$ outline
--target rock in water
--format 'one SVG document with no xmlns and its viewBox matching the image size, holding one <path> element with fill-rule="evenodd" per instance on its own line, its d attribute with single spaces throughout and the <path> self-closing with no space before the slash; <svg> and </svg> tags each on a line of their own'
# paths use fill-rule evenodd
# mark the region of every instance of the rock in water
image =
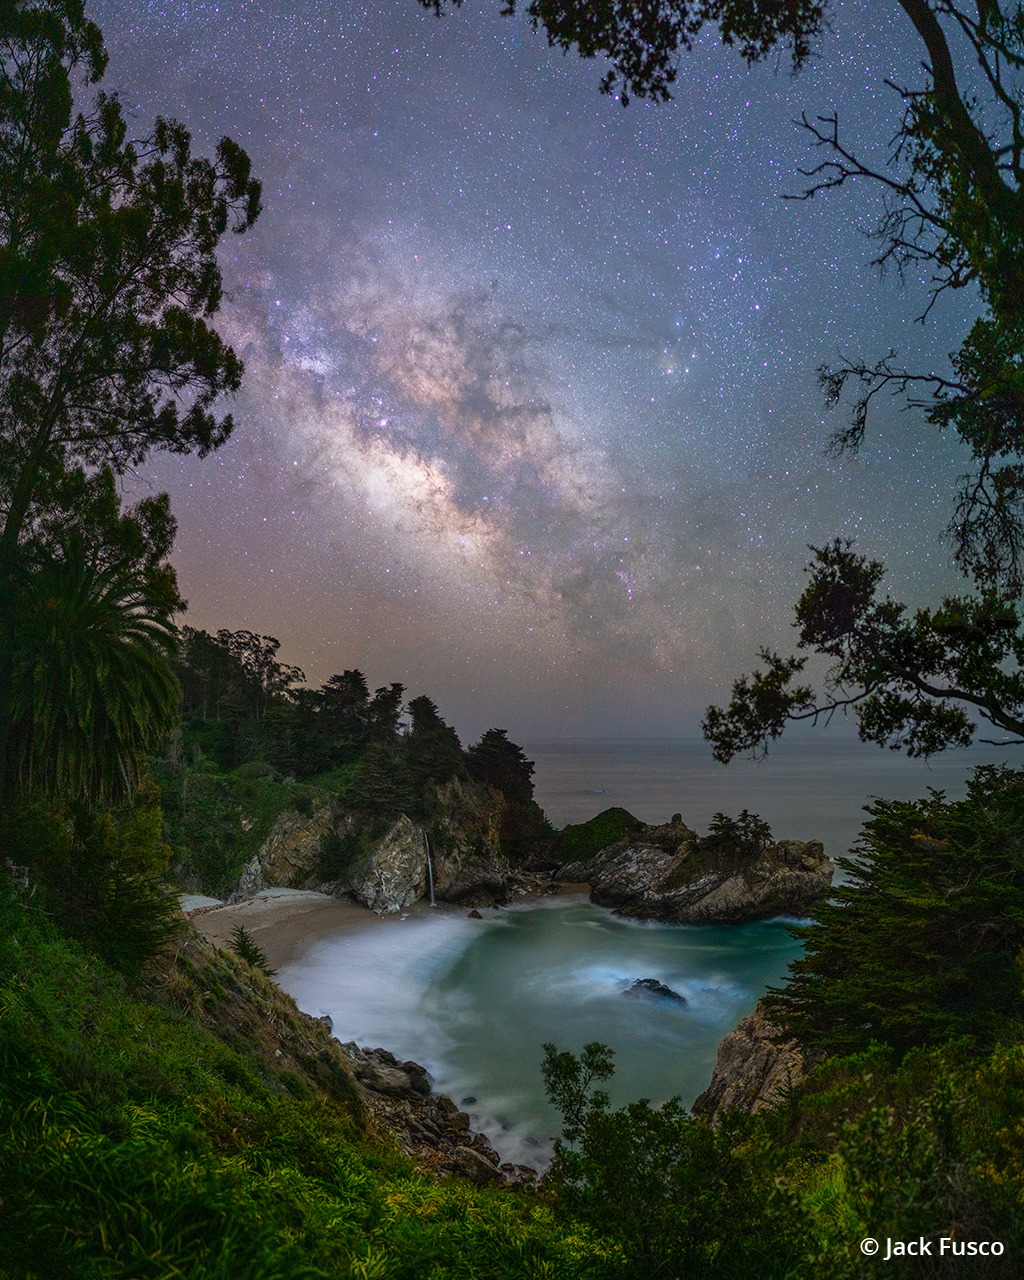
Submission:
<svg viewBox="0 0 1024 1280">
<path fill-rule="evenodd" d="M 624 990 L 623 994 L 632 998 L 652 998 L 667 999 L 686 1004 L 685 997 L 653 978 L 646 978 L 634 981 L 631 986 Z"/>
</svg>

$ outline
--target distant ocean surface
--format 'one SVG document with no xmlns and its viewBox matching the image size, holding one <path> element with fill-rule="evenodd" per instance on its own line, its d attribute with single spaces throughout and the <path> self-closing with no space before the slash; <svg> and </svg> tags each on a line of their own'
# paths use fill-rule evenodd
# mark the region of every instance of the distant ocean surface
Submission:
<svg viewBox="0 0 1024 1280">
<path fill-rule="evenodd" d="M 679 812 L 687 824 L 703 834 L 716 811 L 735 817 L 744 807 L 769 823 L 776 839 L 822 840 L 828 857 L 844 856 L 856 842 L 865 815 L 862 808 L 873 798 L 912 800 L 927 797 L 929 787 L 945 792 L 949 799 L 963 798 L 971 771 L 978 764 L 1002 764 L 1024 768 L 1024 747 L 980 746 L 943 753 L 927 763 L 861 742 L 853 736 L 823 733 L 781 740 L 763 762 L 736 760 L 726 767 L 713 762 L 709 745 L 698 736 L 669 742 L 593 741 L 535 741 L 522 744 L 527 757 L 535 762 L 535 798 L 555 826 L 583 822 L 612 805 L 622 807 L 647 823 L 663 823 Z"/>
</svg>

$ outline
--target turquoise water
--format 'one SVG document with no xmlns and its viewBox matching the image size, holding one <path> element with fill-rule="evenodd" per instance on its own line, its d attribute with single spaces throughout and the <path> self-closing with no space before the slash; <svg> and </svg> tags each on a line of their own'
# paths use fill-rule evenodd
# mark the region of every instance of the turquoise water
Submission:
<svg viewBox="0 0 1024 1280">
<path fill-rule="evenodd" d="M 559 1120 L 544 1098 L 539 1068 L 544 1041 L 578 1052 L 587 1041 L 600 1040 L 615 1049 L 616 1075 L 610 1090 L 617 1105 L 642 1096 L 657 1104 L 676 1094 L 689 1106 L 708 1083 L 721 1036 L 754 1007 L 767 984 L 778 981 L 799 950 L 782 920 L 737 926 L 673 926 L 623 920 L 579 897 L 486 913 L 478 922 L 453 909 L 322 942 L 278 977 L 307 1012 L 332 1015 L 337 1038 L 385 1048 L 426 1065 L 438 1089 L 458 1101 L 506 1159 L 537 1163 L 547 1156 Z M 685 997 L 685 1005 L 665 999 L 629 999 L 622 990 L 635 979 L 654 977 Z"/>
</svg>

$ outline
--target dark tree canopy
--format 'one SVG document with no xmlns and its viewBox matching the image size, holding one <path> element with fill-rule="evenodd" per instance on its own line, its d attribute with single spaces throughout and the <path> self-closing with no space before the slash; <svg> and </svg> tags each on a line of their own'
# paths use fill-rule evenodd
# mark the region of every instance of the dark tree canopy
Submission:
<svg viewBox="0 0 1024 1280">
<path fill-rule="evenodd" d="M 465 773 L 465 764 L 461 747 L 456 731 L 445 722 L 438 712 L 436 704 L 426 695 L 421 695 L 407 703 L 411 723 L 410 731 L 403 741 L 403 748 L 408 767 L 414 780 L 422 787 L 429 782 L 444 783 L 456 775 Z"/>
<path fill-rule="evenodd" d="M 764 669 L 736 681 L 727 708 L 709 707 L 702 727 L 716 758 L 725 764 L 737 754 L 762 756 L 790 722 L 830 720 L 838 711 L 855 715 L 862 740 L 925 757 L 951 746 L 969 746 L 977 726 L 972 714 L 1024 745 L 1024 643 L 1016 601 L 993 595 L 946 598 L 938 608 L 911 610 L 887 596 L 879 599 L 884 566 L 855 554 L 850 544 L 837 540 L 823 548 L 811 548 L 810 581 L 795 609 L 800 647 L 827 658 L 831 664 L 819 695 L 808 685 L 794 683 L 808 660 L 761 650 Z"/>
<path fill-rule="evenodd" d="M 533 783 L 534 763 L 526 759 L 525 754 L 520 747 L 508 739 L 506 730 L 494 728 L 487 730 L 480 741 L 469 748 L 466 754 L 466 764 L 471 777 L 490 785 L 502 793 L 510 803 L 528 805 L 533 799 Z"/>
<path fill-rule="evenodd" d="M 245 233 L 259 214 L 261 193 L 244 150 L 222 137 L 213 160 L 194 157 L 188 132 L 174 120 L 158 118 L 149 135 L 133 140 L 117 96 L 100 92 L 77 113 L 73 97 L 81 77 L 86 91 L 101 80 L 108 60 L 99 29 L 85 18 L 81 0 L 6 0 L 0 6 L 0 801 L 8 771 L 8 748 L 15 709 L 25 692 L 15 687 L 20 618 L 13 602 L 32 593 L 32 576 L 44 559 L 67 586 L 79 570 L 63 549 L 100 536 L 105 548 L 85 557 L 91 575 L 131 558 L 146 560 L 135 613 L 149 600 L 155 622 L 180 601 L 172 572 L 162 559 L 174 530 L 165 499 L 151 499 L 121 516 L 112 480 L 156 449 L 203 455 L 227 440 L 233 424 L 215 402 L 239 388 L 243 365 L 210 324 L 223 296 L 216 250 L 227 229 Z M 39 740 L 29 754 L 41 761 L 48 748 Z"/>
<path fill-rule="evenodd" d="M 888 1044 L 901 1053 L 915 1047 L 940 1044 L 955 1036 L 968 1036 L 984 1047 L 995 1043 L 1024 1013 L 1019 958 L 1024 939 L 1024 866 L 1020 854 L 1024 829 L 1024 773 L 987 766 L 975 771 L 965 801 L 947 802 L 940 791 L 917 803 L 878 801 L 871 805 L 856 858 L 838 860 L 848 879 L 812 912 L 813 924 L 794 930 L 805 942 L 804 954 L 790 965 L 790 980 L 769 999 L 773 1019 L 810 1047 L 832 1055 L 861 1052 L 874 1042 Z"/>
</svg>

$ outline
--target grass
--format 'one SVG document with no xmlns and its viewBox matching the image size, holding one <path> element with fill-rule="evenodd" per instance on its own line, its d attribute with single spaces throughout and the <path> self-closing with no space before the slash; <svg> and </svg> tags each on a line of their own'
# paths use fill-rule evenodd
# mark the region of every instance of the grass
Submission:
<svg viewBox="0 0 1024 1280">
<path fill-rule="evenodd" d="M 143 985 L 133 987 L 42 920 L 10 901 L 0 911 L 0 1272 L 8 1280 L 236 1280 L 297 1280 L 301 1277 L 385 1276 L 399 1280 L 589 1275 L 602 1250 L 589 1231 L 565 1229 L 543 1197 L 525 1197 L 422 1174 L 374 1129 L 358 1102 L 345 1062 L 332 1039 L 255 967 L 203 944 L 186 930 Z"/>
</svg>

